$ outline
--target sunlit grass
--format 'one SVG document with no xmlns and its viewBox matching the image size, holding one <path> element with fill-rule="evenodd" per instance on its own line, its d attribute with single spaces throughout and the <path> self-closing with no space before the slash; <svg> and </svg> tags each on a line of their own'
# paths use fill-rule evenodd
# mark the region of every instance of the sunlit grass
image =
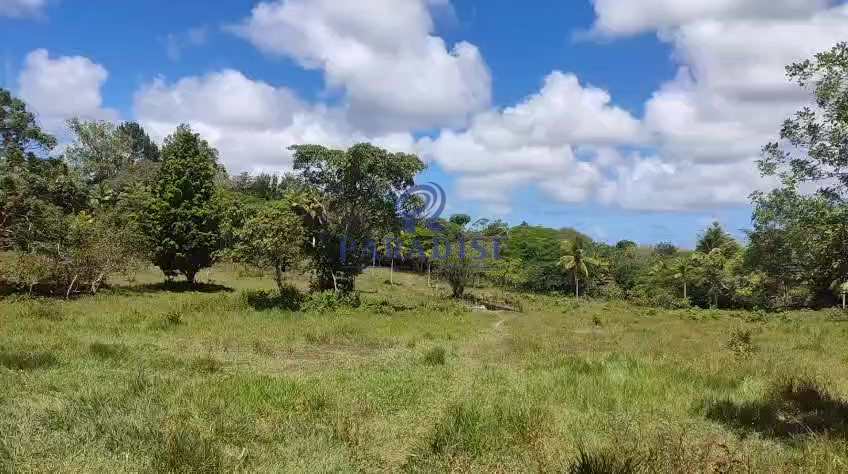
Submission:
<svg viewBox="0 0 848 474">
<path fill-rule="evenodd" d="M 26 300 L 15 297 L 0 301 L 0 472 L 232 472 L 478 471 L 617 472 L 843 472 L 848 462 L 848 436 L 844 421 L 848 380 L 848 325 L 815 311 L 760 316 L 744 312 L 693 310 L 659 311 L 618 302 L 581 302 L 553 296 L 508 295 L 521 303 L 522 313 L 478 311 L 447 298 L 445 288 L 428 288 L 426 278 L 395 272 L 393 286 L 383 284 L 388 272 L 371 269 L 359 279 L 362 306 L 314 313 L 280 309 L 273 304 L 258 304 L 250 291 L 274 289 L 272 280 L 223 266 L 201 275 L 201 291 L 160 285 L 153 271 L 95 296 L 69 301 Z M 473 289 L 478 296 L 495 298 L 497 290 Z M 308 282 L 293 276 L 292 282 L 303 291 Z"/>
</svg>

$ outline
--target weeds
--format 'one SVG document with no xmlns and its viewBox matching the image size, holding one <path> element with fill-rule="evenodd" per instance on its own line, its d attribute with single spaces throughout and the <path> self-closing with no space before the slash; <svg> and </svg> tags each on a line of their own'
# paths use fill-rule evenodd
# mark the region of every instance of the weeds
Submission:
<svg viewBox="0 0 848 474">
<path fill-rule="evenodd" d="M 0 366 L 6 367 L 7 369 L 21 371 L 28 371 L 52 367 L 58 364 L 58 359 L 52 352 L 7 352 L 0 352 Z"/>
<path fill-rule="evenodd" d="M 426 352 L 423 358 L 424 365 L 434 366 L 438 366 L 445 365 L 446 359 L 446 350 L 442 347 L 438 346 L 433 348 Z"/>
<path fill-rule="evenodd" d="M 740 328 L 736 328 L 731 333 L 728 341 L 725 346 L 739 358 L 749 358 L 757 351 L 757 347 L 754 345 L 753 340 L 752 332 L 750 329 Z"/>
</svg>

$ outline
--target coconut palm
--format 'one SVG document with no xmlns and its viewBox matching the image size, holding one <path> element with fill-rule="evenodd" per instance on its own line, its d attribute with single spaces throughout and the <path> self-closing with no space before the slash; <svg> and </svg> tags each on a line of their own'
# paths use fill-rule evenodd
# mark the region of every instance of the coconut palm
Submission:
<svg viewBox="0 0 848 474">
<path fill-rule="evenodd" d="M 588 281 L 589 275 L 589 267 L 602 267 L 606 265 L 604 261 L 585 255 L 585 249 L 586 243 L 584 238 L 578 235 L 573 242 L 563 241 L 562 246 L 566 253 L 559 261 L 559 265 L 564 271 L 572 273 L 575 285 L 575 293 L 578 300 L 580 296 L 580 278 L 581 276 Z"/>
<path fill-rule="evenodd" d="M 691 258 L 687 256 L 683 256 L 674 260 L 672 264 L 672 268 L 674 272 L 674 278 L 682 282 L 683 288 L 683 298 L 688 300 L 688 284 L 692 277 L 696 267 Z"/>
</svg>

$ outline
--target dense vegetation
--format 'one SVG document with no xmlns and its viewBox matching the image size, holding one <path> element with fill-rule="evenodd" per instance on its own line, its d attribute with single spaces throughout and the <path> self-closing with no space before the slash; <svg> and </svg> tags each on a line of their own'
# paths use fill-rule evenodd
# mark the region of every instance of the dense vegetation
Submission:
<svg viewBox="0 0 848 474">
<path fill-rule="evenodd" d="M 6 91 L 0 92 L 0 122 L 3 140 L 0 161 L 0 249 L 14 252 L 13 263 L 4 269 L 5 285 L 15 291 L 70 297 L 83 292 L 94 293 L 115 274 L 130 272 L 151 261 L 170 279 L 180 276 L 193 283 L 199 271 L 223 260 L 241 261 L 274 270 L 281 293 L 286 288 L 281 276 L 291 268 L 309 269 L 315 290 L 353 291 L 356 277 L 369 265 L 379 264 L 441 276 L 451 282 L 459 298 L 470 283 L 482 280 L 509 289 L 600 298 L 625 298 L 640 304 L 673 308 L 686 306 L 771 309 L 831 306 L 839 300 L 848 278 L 848 147 L 847 45 L 841 44 L 811 60 L 788 66 L 788 76 L 813 91 L 815 102 L 785 122 L 778 142 L 765 146 L 761 166 L 763 173 L 781 178 L 781 188 L 753 195 L 754 212 L 746 244 L 736 241 L 718 223 L 704 230 L 692 252 L 663 243 L 647 248 L 626 239 L 614 245 L 595 242 L 576 231 L 517 225 L 460 215 L 441 220 L 438 226 L 420 224 L 412 231 L 402 228 L 398 213 L 401 196 L 424 166 L 418 157 L 359 143 L 347 150 L 332 150 L 319 145 L 293 145 L 294 169 L 290 175 L 227 175 L 210 144 L 183 124 L 158 149 L 138 123 L 67 122 L 74 141 L 54 155 L 56 140 L 42 131 L 26 105 Z M 498 245 L 500 259 L 489 258 L 483 267 L 461 258 L 439 259 L 441 241 L 467 247 L 474 240 L 485 242 L 490 257 Z M 358 242 L 359 252 L 343 252 L 342 246 Z M 802 193 L 802 185 L 818 191 Z"/>
</svg>

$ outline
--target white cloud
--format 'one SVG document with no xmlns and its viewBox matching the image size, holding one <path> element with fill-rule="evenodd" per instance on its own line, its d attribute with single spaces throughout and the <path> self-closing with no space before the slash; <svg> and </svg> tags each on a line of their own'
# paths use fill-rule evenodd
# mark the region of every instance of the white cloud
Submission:
<svg viewBox="0 0 848 474">
<path fill-rule="evenodd" d="M 5 16 L 15 18 L 19 18 L 37 16 L 41 14 L 47 3 L 47 0 L 0 0 L 0 17 Z"/>
<path fill-rule="evenodd" d="M 626 35 L 680 26 L 703 20 L 725 20 L 805 17 L 833 3 L 831 0 L 592 0 L 597 17 L 594 29 L 596 33 L 604 35 Z"/>
<path fill-rule="evenodd" d="M 468 130 L 460 132 L 445 130 L 434 140 L 424 139 L 419 144 L 421 150 L 448 172 L 460 175 L 457 186 L 461 198 L 476 200 L 505 207 L 510 200 L 512 192 L 527 186 L 536 186 L 550 197 L 560 202 L 582 202 L 589 198 L 601 181 L 601 173 L 593 164 L 577 160 L 572 146 L 636 143 L 641 140 L 639 121 L 622 109 L 612 106 L 609 94 L 601 89 L 582 86 L 574 75 L 554 71 L 547 77 L 541 90 L 518 104 L 499 111 L 488 111 L 475 116 Z"/>
<path fill-rule="evenodd" d="M 491 81 L 488 69 L 478 49 L 472 44 L 461 42 L 449 49 L 442 38 L 432 35 L 433 23 L 429 7 L 448 3 L 442 0 L 436 2 L 424 0 L 365 0 L 354 2 L 341 2 L 334 0 L 281 0 L 274 2 L 261 3 L 253 9 L 251 16 L 232 30 L 265 52 L 291 57 L 307 68 L 323 70 L 328 87 L 344 90 L 352 118 L 360 127 L 375 130 L 402 131 L 464 125 L 467 116 L 490 106 Z"/>
<path fill-rule="evenodd" d="M 620 162 L 598 189 L 598 199 L 605 204 L 633 210 L 672 211 L 684 211 L 698 209 L 709 209 L 722 206 L 736 205 L 746 202 L 753 191 L 766 189 L 774 184 L 773 180 L 764 179 L 760 176 L 755 163 L 751 160 L 722 163 L 668 162 L 657 156 L 644 157 L 635 153 Z"/>
<path fill-rule="evenodd" d="M 19 77 L 19 94 L 37 114 L 40 121 L 45 129 L 53 133 L 60 134 L 64 133 L 64 121 L 72 117 L 84 119 L 117 120 L 119 114 L 114 110 L 103 107 L 101 89 L 109 74 L 104 67 L 83 56 L 64 56 L 51 58 L 47 50 L 40 49 L 31 52 L 26 57 L 24 67 Z"/>
<path fill-rule="evenodd" d="M 170 133 L 181 123 L 188 123 L 219 150 L 221 159 L 231 173 L 243 171 L 266 171 L 277 172 L 289 170 L 291 166 L 291 153 L 286 149 L 293 144 L 317 143 L 332 147 L 345 147 L 359 141 L 372 141 L 398 151 L 411 149 L 414 140 L 407 134 L 393 134 L 371 137 L 358 132 L 346 122 L 343 110 L 304 103 L 289 89 L 253 80 L 234 70 L 225 70 L 203 76 L 186 77 L 170 84 L 159 78 L 141 89 L 135 94 L 134 109 L 136 117 L 153 136 L 160 140 Z"/>
<path fill-rule="evenodd" d="M 633 157 L 612 170 L 600 196 L 604 202 L 627 208 L 673 210 L 748 203 L 749 192 L 775 184 L 773 180 L 759 177 L 755 162 L 763 145 L 776 138 L 783 120 L 811 100 L 810 94 L 787 81 L 784 68 L 787 64 L 808 58 L 844 39 L 848 26 L 848 5 L 829 8 L 830 1 L 726 1 L 650 0 L 636 1 L 594 0 L 597 14 L 596 32 L 607 34 L 628 34 L 655 29 L 661 40 L 671 44 L 680 66 L 677 77 L 667 82 L 646 101 L 644 123 L 657 153 L 649 158 Z"/>
</svg>

